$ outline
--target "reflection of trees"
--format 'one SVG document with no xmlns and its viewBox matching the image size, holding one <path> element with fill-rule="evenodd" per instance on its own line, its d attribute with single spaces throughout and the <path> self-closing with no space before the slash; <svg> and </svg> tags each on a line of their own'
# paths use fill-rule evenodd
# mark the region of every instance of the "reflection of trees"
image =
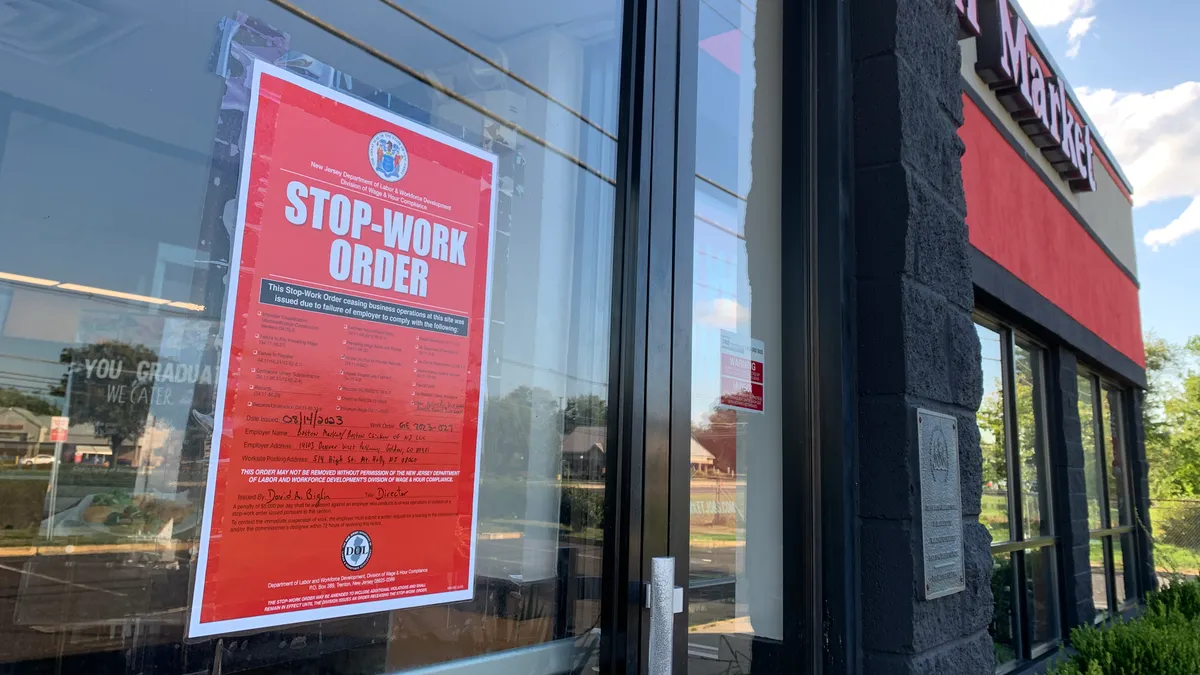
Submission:
<svg viewBox="0 0 1200 675">
<path fill-rule="evenodd" d="M 562 439 L 578 427 L 604 427 L 607 423 L 607 402 L 600 396 L 592 394 L 569 397 L 562 406 L 562 400 L 545 389 L 522 386 L 502 395 L 488 398 L 485 405 L 486 441 L 483 460 L 484 476 L 521 476 L 526 473 L 531 458 L 543 457 L 559 459 L 562 452 Z"/>
<path fill-rule="evenodd" d="M 1003 498 L 1005 492 L 1021 499 L 1025 510 L 1025 524 L 1029 529 L 1023 536 L 1036 536 L 1040 534 L 1041 495 L 1040 484 L 1042 473 L 1038 464 L 1039 460 L 1036 394 L 1035 388 L 1040 372 L 1035 372 L 1037 355 L 1019 346 L 1015 351 L 1015 391 L 1006 392 L 1003 380 L 998 377 L 984 396 L 976 418 L 981 434 L 981 446 L 983 457 L 983 481 L 985 490 L 994 490 L 990 497 L 985 495 L 984 509 L 981 520 L 996 539 L 1009 539 L 1013 533 L 1009 529 L 1008 505 L 1012 502 Z M 1020 464 L 1020 485 L 1013 485 L 1008 481 L 1009 457 L 1007 446 L 1008 440 L 1015 440 L 1013 451 Z M 1009 439 L 1006 426 L 1007 416 L 1013 402 L 1016 410 L 1015 439 Z M 1006 405 L 1006 394 L 1011 398 Z"/>
<path fill-rule="evenodd" d="M 1022 460 L 1022 481 L 1024 490 L 1036 493 L 1040 472 L 1037 465 L 1037 436 L 1034 375 L 1030 355 L 1018 349 L 1016 363 L 1017 449 Z M 986 484 L 998 485 L 1007 480 L 1007 471 L 1004 394 L 1002 383 L 997 381 L 991 391 L 984 397 L 976 417 L 984 437 L 982 442 L 984 456 L 983 479 Z M 989 442 L 988 436 L 994 437 L 994 442 Z"/>
<path fill-rule="evenodd" d="M 43 415 L 56 416 L 60 414 L 60 408 L 35 395 L 29 394 L 10 388 L 0 388 L 0 408 L 20 408 L 28 411 L 36 415 Z"/>
<path fill-rule="evenodd" d="M 1097 529 L 1101 526 L 1099 499 L 1100 492 L 1096 450 L 1094 394 L 1090 379 L 1080 376 L 1078 388 L 1079 403 L 1078 407 L 1081 429 L 1081 437 L 1084 455 L 1085 489 L 1087 497 L 1090 528 Z"/>
<path fill-rule="evenodd" d="M 115 341 L 107 341 L 62 350 L 60 361 L 70 366 L 63 377 L 60 395 L 65 395 L 70 388 L 70 399 L 67 403 L 73 423 L 94 424 L 98 435 L 106 436 L 113 450 L 109 463 L 115 463 L 118 451 L 124 440 L 139 437 L 145 429 L 151 403 L 150 392 L 138 389 L 151 389 L 152 383 L 139 383 L 137 376 L 138 365 L 142 362 L 156 363 L 158 353 L 146 347 Z M 102 378 L 96 376 L 99 369 L 93 371 L 91 379 L 87 377 L 86 363 L 108 361 L 107 376 Z"/>
<path fill-rule="evenodd" d="M 977 423 L 981 430 L 983 457 L 983 480 L 985 485 L 1000 486 L 1007 478 L 1007 463 L 1005 449 L 1005 439 L 1003 397 L 1003 388 L 998 380 L 992 391 L 984 397 L 976 417 Z"/>
<path fill-rule="evenodd" d="M 598 395 L 582 395 L 569 398 L 560 406 L 561 400 L 545 389 L 521 386 L 505 394 L 487 398 L 485 412 L 485 443 L 480 481 L 480 500 L 487 517 L 496 520 L 515 519 L 530 520 L 526 507 L 542 491 L 559 489 L 554 483 L 536 479 L 559 474 L 563 464 L 563 438 L 577 427 L 606 426 L 606 401 Z M 552 512 L 538 513 L 537 517 L 549 523 L 552 519 L 578 531 L 602 524 L 605 491 L 583 487 L 563 485 Z"/>
<path fill-rule="evenodd" d="M 1021 469 L 1022 489 L 1032 496 L 1039 493 L 1040 470 L 1038 464 L 1039 452 L 1036 407 L 1034 360 L 1038 355 L 1017 347 L 1015 361 L 1018 446 L 1017 450 L 1021 459 Z"/>
<path fill-rule="evenodd" d="M 557 457 L 561 450 L 562 417 L 558 399 L 547 390 L 522 386 L 501 396 L 489 397 L 486 403 L 486 444 L 483 454 L 483 477 L 518 477 L 526 474 L 531 456 Z"/>
<path fill-rule="evenodd" d="M 737 471 L 737 438 L 738 426 L 737 411 L 730 409 L 713 407 L 702 421 L 693 424 L 692 435 L 698 442 L 714 456 L 713 468 L 718 471 L 727 472 Z"/>
<path fill-rule="evenodd" d="M 564 417 L 563 435 L 568 435 L 578 427 L 590 427 L 605 426 L 606 420 L 607 405 L 605 399 L 597 395 L 580 395 L 567 400 L 563 413 Z"/>
<path fill-rule="evenodd" d="M 1007 555 L 995 560 L 991 582 L 994 605 L 993 617 L 989 629 L 994 643 L 995 659 L 998 666 L 1014 659 L 1017 655 L 1014 649 L 1015 641 L 1013 630 L 1013 568 L 1011 559 Z"/>
</svg>

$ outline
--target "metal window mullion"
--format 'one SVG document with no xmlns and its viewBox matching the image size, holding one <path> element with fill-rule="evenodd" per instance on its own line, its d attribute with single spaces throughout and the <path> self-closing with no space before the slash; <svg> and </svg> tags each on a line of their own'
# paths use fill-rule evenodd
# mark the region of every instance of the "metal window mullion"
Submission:
<svg viewBox="0 0 1200 675">
<path fill-rule="evenodd" d="M 1007 495 L 1009 510 L 1009 521 L 1010 540 L 1019 541 L 1024 538 L 1023 525 L 1023 505 L 1021 497 L 1021 469 L 1017 450 L 1019 429 L 1017 421 L 1016 382 L 1014 355 L 1014 341 L 1012 331 L 1005 326 L 1001 331 L 1002 340 L 1003 394 L 1005 441 L 1005 449 L 1008 479 Z"/>
<path fill-rule="evenodd" d="M 1120 610 L 1120 606 L 1117 600 L 1115 581 L 1115 560 L 1113 547 L 1116 539 L 1112 536 L 1108 536 L 1103 539 L 1105 576 L 1108 598 L 1108 610 L 1110 617 L 1114 617 L 1118 615 Z"/>
<path fill-rule="evenodd" d="M 1031 656 L 1033 641 L 1032 629 L 1026 591 L 1028 584 L 1028 579 L 1024 549 L 1019 549 L 1010 554 L 1013 561 L 1015 576 L 1015 586 L 1014 591 L 1017 598 L 1014 599 L 1018 625 L 1015 637 L 1018 642 L 1018 653 L 1021 659 L 1029 660 Z"/>
<path fill-rule="evenodd" d="M 1019 542 L 1024 539 L 1024 510 L 1021 477 L 1022 471 L 1019 454 L 1019 434 L 1015 356 L 1015 339 L 1011 329 L 1004 327 L 1002 331 L 1002 358 L 1004 389 L 1003 401 L 1004 405 L 1005 449 L 1008 471 L 1009 487 L 1008 492 L 1010 541 Z M 1024 549 L 1016 549 L 1010 555 L 1014 569 L 1014 606 L 1017 622 L 1014 638 L 1017 642 L 1017 653 L 1021 659 L 1030 659 L 1031 632 L 1029 622 L 1029 612 L 1025 590 L 1027 583 Z"/>
<path fill-rule="evenodd" d="M 1139 532 L 1150 514 L 1142 512 L 1138 473 L 1134 471 L 1135 463 L 1135 448 L 1138 436 L 1134 430 L 1134 421 L 1138 416 L 1138 399 L 1132 389 L 1123 389 L 1121 398 L 1123 417 L 1122 430 L 1126 439 L 1124 446 L 1126 453 L 1126 475 L 1129 505 L 1129 543 L 1133 550 L 1128 553 L 1133 556 L 1133 563 L 1126 559 L 1126 571 L 1133 574 L 1133 588 L 1135 600 L 1144 597 L 1146 591 L 1143 566 L 1145 562 L 1141 541 L 1142 537 L 1147 537 L 1150 532 Z"/>
<path fill-rule="evenodd" d="M 991 545 L 990 549 L 993 554 L 1010 553 L 1017 550 L 1034 550 L 1053 546 L 1057 543 L 1054 537 L 1040 537 L 1035 539 L 1020 541 L 1014 541 L 995 543 Z"/>
<path fill-rule="evenodd" d="M 1102 529 L 1108 529 L 1112 527 L 1110 512 L 1110 496 L 1108 492 L 1108 471 L 1105 452 L 1107 441 L 1107 420 L 1104 414 L 1103 398 L 1104 394 L 1102 384 L 1098 376 L 1092 375 L 1094 436 L 1096 440 L 1096 446 L 1093 450 L 1099 472 L 1099 489 Z"/>
<path fill-rule="evenodd" d="M 1111 520 L 1111 502 L 1112 496 L 1109 492 L 1109 469 L 1107 459 L 1107 453 L 1110 419 L 1105 415 L 1104 400 L 1105 392 L 1103 383 L 1099 376 L 1092 375 L 1093 386 L 1094 418 L 1097 422 L 1096 440 L 1097 465 L 1099 469 L 1099 488 L 1102 526 L 1106 531 L 1115 527 Z M 1113 536 L 1107 534 L 1102 540 L 1103 553 L 1103 573 L 1108 601 L 1108 611 L 1111 616 L 1115 616 L 1118 610 L 1115 582 L 1115 567 L 1113 549 Z M 1108 413 L 1112 415 L 1111 405 Z"/>
<path fill-rule="evenodd" d="M 1128 532 L 1122 532 L 1121 536 L 1127 533 L 1133 533 L 1141 519 L 1135 492 L 1133 440 L 1135 436 L 1131 428 L 1135 413 L 1133 406 L 1134 397 L 1131 391 L 1127 396 L 1126 389 L 1117 390 L 1121 412 L 1121 449 L 1124 472 L 1125 504 L 1128 523 L 1120 529 L 1128 528 Z M 1141 595 L 1142 586 L 1139 573 L 1141 556 L 1136 534 L 1130 534 L 1131 551 L 1122 550 L 1124 569 L 1122 583 L 1132 575 L 1133 585 L 1132 593 L 1126 588 L 1127 603 L 1136 602 Z"/>
<path fill-rule="evenodd" d="M 1035 346 L 1030 348 L 1031 357 L 1036 358 L 1037 370 L 1033 373 L 1034 379 L 1035 442 L 1040 461 L 1036 463 L 1040 472 L 1038 484 L 1039 494 L 1040 526 L 1043 531 L 1048 531 L 1049 535 L 1043 535 L 1042 531 L 1037 532 L 1038 537 L 1045 536 L 1054 537 L 1057 533 L 1055 522 L 1053 461 L 1049 438 L 1050 416 L 1046 393 L 1050 386 L 1048 372 L 1048 355 L 1044 349 Z"/>
<path fill-rule="evenodd" d="M 1110 400 L 1109 410 L 1112 417 L 1109 423 L 1109 427 L 1118 429 L 1112 439 L 1114 462 L 1120 459 L 1123 469 L 1123 474 L 1117 485 L 1118 495 L 1110 495 L 1110 499 L 1115 497 L 1118 501 L 1118 522 L 1109 526 L 1115 527 L 1124 525 L 1123 519 L 1132 523 L 1132 512 L 1129 456 L 1126 451 L 1128 434 L 1124 427 L 1126 422 L 1126 414 L 1124 408 L 1124 397 L 1122 391 L 1112 388 L 1105 391 L 1106 397 L 1111 393 L 1116 400 Z"/>
</svg>

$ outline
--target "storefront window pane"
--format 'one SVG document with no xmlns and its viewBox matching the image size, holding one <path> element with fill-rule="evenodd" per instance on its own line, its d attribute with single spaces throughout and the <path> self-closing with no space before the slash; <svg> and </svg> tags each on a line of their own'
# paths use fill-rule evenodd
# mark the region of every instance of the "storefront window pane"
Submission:
<svg viewBox="0 0 1200 675">
<path fill-rule="evenodd" d="M 691 493 L 688 632 L 689 673 L 750 672 L 761 649 L 778 649 L 783 636 L 783 514 L 781 374 L 781 163 L 782 2 L 775 0 L 744 3 L 720 1 L 699 4 L 698 85 L 693 267 Z"/>
<path fill-rule="evenodd" d="M 1032 644 L 1036 646 L 1056 642 L 1060 636 L 1057 593 L 1055 581 L 1055 547 L 1049 546 L 1024 552 L 1026 575 L 1026 604 L 1029 621 L 1029 633 Z"/>
<path fill-rule="evenodd" d="M 983 458 L 983 488 L 981 522 L 991 532 L 993 543 L 1010 540 L 1008 486 L 1008 462 L 1005 441 L 1005 415 L 1003 367 L 1003 348 L 1000 333 L 977 323 L 976 329 L 982 348 L 981 363 L 983 374 L 983 398 L 976 417 L 980 433 Z"/>
<path fill-rule="evenodd" d="M 1084 457 L 1085 484 L 1088 506 L 1089 530 L 1103 529 L 1100 465 L 1097 459 L 1096 418 L 1093 380 L 1090 376 L 1080 375 L 1078 379 L 1078 408 Z"/>
<path fill-rule="evenodd" d="M 993 640 L 996 665 L 999 666 L 1017 660 L 1019 655 L 1017 612 L 1015 598 L 1016 577 L 1010 554 L 1000 554 L 993 557 L 992 589 L 994 604 L 993 618 L 989 626 L 989 632 Z"/>
<path fill-rule="evenodd" d="M 1124 413 L 1122 405 L 1122 396 L 1120 391 L 1106 386 L 1102 397 L 1104 416 L 1106 423 L 1105 461 L 1108 475 L 1110 522 L 1112 527 L 1130 525 L 1130 506 L 1128 498 L 1128 479 L 1126 465 L 1127 455 L 1124 440 Z"/>
<path fill-rule="evenodd" d="M 1014 350 L 1014 364 L 1016 375 L 1017 453 L 1021 471 L 1020 493 L 1023 509 L 1023 538 L 1030 539 L 1051 534 L 1051 521 L 1049 517 L 1048 467 L 1045 457 L 1045 441 L 1043 397 L 1044 372 L 1041 352 L 1018 344 Z"/>
<path fill-rule="evenodd" d="M 1109 549 L 1110 538 L 1102 538 L 1090 540 L 1090 564 L 1093 599 L 1097 617 L 1105 616 L 1110 608 L 1108 587 L 1107 562 L 1110 556 Z"/>
<path fill-rule="evenodd" d="M 1135 558 L 1134 538 L 1133 533 L 1127 533 L 1119 537 L 1119 545 L 1114 546 L 1114 572 L 1116 577 L 1115 582 L 1118 604 L 1123 605 L 1128 601 L 1137 597 L 1136 579 L 1134 562 Z"/>
<path fill-rule="evenodd" d="M 138 673 L 315 673 L 369 675 L 526 648 L 540 648 L 527 673 L 586 672 L 596 667 L 605 492 L 609 355 L 622 3 L 615 0 L 531 0 L 521 3 L 404 1 L 395 3 L 298 2 L 316 21 L 307 21 L 266 0 L 99 4 L 46 19 L 39 4 L 8 7 L 31 32 L 7 46 L 0 86 L 0 386 L 22 396 L 0 414 L 20 431 L 0 441 L 0 671 Z M 482 460 L 475 522 L 475 590 L 473 600 L 244 633 L 234 638 L 183 641 L 212 444 L 219 359 L 250 94 L 247 80 L 256 59 L 497 156 L 497 202 L 487 347 Z M 286 377 L 305 375 L 309 358 L 337 346 L 309 338 L 298 311 L 283 308 L 269 318 Z M 381 383 L 376 366 L 352 374 L 361 397 L 386 406 L 421 388 L 439 366 L 436 343 L 420 355 L 430 361 L 412 384 Z M 387 53 L 383 60 L 323 29 L 331 26 Z M 70 416 L 65 442 L 50 442 L 50 417 Z M 307 393 L 280 392 L 281 403 L 307 404 Z M 358 342 L 374 340 L 369 329 L 346 327 Z M 289 554 L 262 563 L 287 569 Z M 472 396 L 464 384 L 452 396 Z M 484 662 L 475 672 L 497 672 Z"/>
</svg>

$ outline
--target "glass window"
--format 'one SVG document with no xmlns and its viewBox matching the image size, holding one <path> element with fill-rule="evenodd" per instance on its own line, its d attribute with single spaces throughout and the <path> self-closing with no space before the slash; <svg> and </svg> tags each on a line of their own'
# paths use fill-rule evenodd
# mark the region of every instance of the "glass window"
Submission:
<svg viewBox="0 0 1200 675">
<path fill-rule="evenodd" d="M 1102 618 L 1107 616 L 1111 601 L 1110 597 L 1111 593 L 1107 571 L 1110 566 L 1111 555 L 1109 538 L 1094 538 L 1090 540 L 1089 552 L 1089 558 L 1091 573 L 1093 599 L 1096 612 L 1096 618 Z"/>
<path fill-rule="evenodd" d="M 1061 621 L 1057 599 L 1057 540 L 1053 537 L 1046 424 L 1044 350 L 1018 336 L 1009 327 L 981 317 L 975 326 L 982 346 L 983 397 L 977 416 L 984 462 L 981 520 L 992 535 L 994 612 L 990 630 L 994 641 L 997 666 L 1006 671 L 1053 648 L 1061 636 Z"/>
<path fill-rule="evenodd" d="M 1104 389 L 1103 404 L 1103 414 L 1107 424 L 1107 438 L 1104 447 L 1104 457 L 1108 480 L 1109 510 L 1109 521 L 1112 526 L 1122 526 L 1131 524 L 1128 494 L 1128 480 L 1126 464 L 1127 458 L 1125 452 L 1122 399 L 1121 391 L 1107 385 Z"/>
<path fill-rule="evenodd" d="M 1021 652 L 1019 638 L 1019 623 L 1017 614 L 1016 591 L 1017 587 L 1016 572 L 1013 566 L 1012 555 L 1006 553 L 993 556 L 992 590 L 994 601 L 994 611 L 989 631 L 993 640 L 996 666 L 1003 666 L 1017 661 Z"/>
<path fill-rule="evenodd" d="M 1083 433 L 1085 463 L 1088 476 L 1089 524 L 1092 530 L 1091 554 L 1090 558 L 1096 619 L 1100 620 L 1122 610 L 1138 597 L 1134 560 L 1136 554 L 1134 544 L 1133 511 L 1130 495 L 1129 457 L 1126 443 L 1123 392 L 1120 388 L 1089 373 L 1079 375 L 1079 412 Z"/>
<path fill-rule="evenodd" d="M 1028 614 L 1030 640 L 1035 647 L 1054 643 L 1060 638 L 1056 575 L 1056 560 L 1053 546 L 1037 549 L 1032 549 L 1024 552 L 1026 605 Z"/>
<path fill-rule="evenodd" d="M 983 458 L 983 490 L 981 520 L 992 536 L 993 542 L 1010 540 L 1008 490 L 1008 461 L 1006 447 L 1006 437 L 1003 351 L 1000 332 L 976 323 L 976 330 L 982 346 L 983 396 L 981 405 L 976 417 L 980 433 Z"/>
<path fill-rule="evenodd" d="M 1017 460 L 1020 464 L 1021 476 L 1020 494 L 1022 499 L 1023 535 L 1027 539 L 1050 535 L 1051 531 L 1049 515 L 1048 465 L 1045 449 L 1044 411 L 1041 407 L 1044 400 L 1044 368 L 1040 351 L 1018 343 L 1014 349 L 1016 380 L 1015 386 L 1017 437 Z"/>
<path fill-rule="evenodd" d="M 1085 486 L 1088 504 L 1089 527 L 1093 530 L 1103 529 L 1104 525 L 1102 514 L 1103 496 L 1101 490 L 1102 472 L 1095 452 L 1098 420 L 1094 413 L 1094 402 L 1095 392 L 1091 377 L 1080 374 L 1077 379 L 1078 385 L 1078 410 L 1084 456 Z"/>
<path fill-rule="evenodd" d="M 781 251 L 782 1 L 741 3 L 721 1 L 700 3 L 693 237 L 690 531 L 688 636 L 689 673 L 751 672 L 763 650 L 779 650 L 783 636 L 783 515 L 781 374 L 782 342 Z"/>
<path fill-rule="evenodd" d="M 530 0 L 521 4 L 416 0 L 363 3 L 305 0 L 294 13 L 281 1 L 93 3 L 49 15 L 28 3 L 7 8 L 28 32 L 6 45 L 0 88 L 0 367 L 8 406 L 0 410 L 0 672 L 35 663 L 39 672 L 163 673 L 227 672 L 371 675 L 474 657 L 533 653 L 522 673 L 598 671 L 601 560 L 603 556 L 608 389 L 622 3 L 615 0 Z M 221 318 L 229 280 L 250 97 L 249 73 L 261 59 L 322 87 L 444 134 L 497 157 L 497 198 L 487 346 L 481 465 L 474 523 L 475 568 L 473 600 L 244 633 L 230 639 L 183 640 L 216 416 L 214 384 L 225 327 Z M 332 345 L 299 345 L 306 330 L 298 311 L 282 309 L 269 318 L 286 380 Z M 345 375 L 373 403 L 391 386 L 365 367 Z M 50 438 L 55 416 L 70 417 L 64 440 Z M 299 406 L 307 394 L 282 391 L 274 399 Z M 368 328 L 350 326 L 360 342 L 380 339 Z M 437 370 L 437 341 L 421 355 Z M 484 660 L 470 672 L 500 672 Z"/>
</svg>

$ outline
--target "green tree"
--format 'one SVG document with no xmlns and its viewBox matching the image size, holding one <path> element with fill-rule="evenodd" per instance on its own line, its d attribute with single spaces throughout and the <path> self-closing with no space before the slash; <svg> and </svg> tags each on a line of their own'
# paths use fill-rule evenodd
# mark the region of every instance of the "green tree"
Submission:
<svg viewBox="0 0 1200 675">
<path fill-rule="evenodd" d="M 984 484 L 981 519 L 995 541 L 1007 540 L 1012 533 L 1009 515 L 1009 495 L 1018 487 L 1008 482 L 1010 441 L 1016 460 L 1020 462 L 1020 494 L 1024 500 L 1027 523 L 1034 529 L 1043 510 L 1044 474 L 1039 464 L 1044 451 L 1038 441 L 1042 431 L 1038 426 L 1036 387 L 1042 387 L 1043 372 L 1034 352 L 1018 346 L 1014 353 L 1015 391 L 1007 391 L 1005 378 L 998 378 L 987 389 L 975 418 L 980 430 L 983 465 L 982 479 Z M 1016 420 L 1010 420 L 1006 395 L 1015 402 Z M 1036 537 L 1041 532 L 1033 531 L 1025 534 Z M 1015 439 L 1009 439 L 1010 431 L 1015 431 Z"/>
<path fill-rule="evenodd" d="M 1015 399 L 1017 416 L 1016 420 L 1017 440 L 1016 449 L 1022 461 L 1022 477 L 1027 491 L 1035 486 L 1039 473 L 1037 463 L 1038 420 L 1035 414 L 1035 386 L 1041 386 L 1038 378 L 1042 373 L 1035 373 L 1035 363 L 1030 352 L 1017 348 L 1015 365 L 1016 383 Z M 976 416 L 977 423 L 980 427 L 984 466 L 983 479 L 985 483 L 999 484 L 1007 480 L 1008 468 L 1006 449 L 1006 417 L 1003 382 L 996 382 L 983 399 Z"/>
<path fill-rule="evenodd" d="M 984 397 L 976 417 L 977 423 L 980 429 L 983 455 L 983 481 L 985 485 L 999 486 L 1007 480 L 1007 462 L 1005 448 L 1005 436 L 1002 388 L 998 382 L 993 390 Z"/>
<path fill-rule="evenodd" d="M 61 409 L 39 396 L 27 393 L 11 388 L 0 388 L 0 408 L 6 408 L 11 407 L 24 409 L 36 415 L 45 415 L 56 416 L 60 414 Z"/>
<path fill-rule="evenodd" d="M 1168 441 L 1162 469 L 1164 473 L 1159 479 L 1158 492 L 1176 496 L 1200 497 L 1200 373 L 1190 372 L 1184 379 L 1180 395 L 1168 399 L 1163 405 L 1169 429 Z"/>
<path fill-rule="evenodd" d="M 1176 488 L 1172 487 L 1171 474 L 1177 469 L 1171 446 L 1171 426 L 1166 413 L 1166 402 L 1181 395 L 1179 382 L 1187 355 L 1187 351 L 1150 332 L 1145 339 L 1147 388 L 1145 392 L 1142 410 L 1146 452 L 1150 472 L 1149 481 L 1153 496 L 1161 498 L 1178 495 Z"/>
<path fill-rule="evenodd" d="M 1159 499 L 1200 496 L 1200 367 L 1200 336 L 1191 337 L 1184 346 L 1174 345 L 1152 333 L 1146 336 L 1147 389 L 1143 406 L 1143 424 L 1145 429 L 1146 451 L 1150 471 L 1149 480 L 1152 497 Z"/>
<path fill-rule="evenodd" d="M 483 455 L 484 477 L 518 477 L 527 473 L 529 456 L 548 456 L 558 458 L 561 452 L 563 421 L 558 399 L 547 390 L 522 386 L 500 396 L 489 397 L 486 408 L 486 443 Z"/>
<path fill-rule="evenodd" d="M 745 422 L 739 422 L 737 410 L 714 406 L 701 421 L 692 425 L 691 435 L 714 456 L 713 469 L 725 472 L 737 472 L 738 430 Z"/>
<path fill-rule="evenodd" d="M 1038 425 L 1044 422 L 1036 412 L 1038 399 L 1042 393 L 1044 372 L 1042 368 L 1042 363 L 1037 353 L 1018 346 L 1014 352 L 1015 361 L 1016 389 L 1017 435 L 1018 445 L 1015 449 L 1021 461 L 1022 492 L 1026 495 L 1045 493 L 1041 484 L 1045 477 L 1041 464 L 1045 447 L 1044 443 L 1040 442 L 1039 435 L 1045 432 Z M 1029 510 L 1028 502 L 1025 510 Z"/>
<path fill-rule="evenodd" d="M 487 505 L 488 517 L 495 520 L 522 519 L 527 517 L 526 501 L 553 488 L 542 481 L 528 481 L 531 458 L 558 463 L 561 457 L 563 420 L 558 398 L 547 390 L 522 386 L 501 395 L 488 397 L 485 409 L 485 432 L 480 481 L 480 502 Z M 557 521 L 558 515 L 548 517 Z"/>
<path fill-rule="evenodd" d="M 602 426 L 606 425 L 607 405 L 605 399 L 597 395 L 580 395 L 567 399 L 563 413 L 564 423 L 563 434 L 569 434 L 579 427 L 587 427 Z"/>
<path fill-rule="evenodd" d="M 59 360 L 69 366 L 61 385 L 62 395 L 70 391 L 69 410 L 73 423 L 90 423 L 95 426 L 97 434 L 108 437 L 113 452 L 109 463 L 115 463 L 120 446 L 127 440 L 139 438 L 145 429 L 151 402 L 152 382 L 139 381 L 137 374 L 141 363 L 157 363 L 157 353 L 147 347 L 115 341 L 107 341 L 63 350 Z"/>
</svg>

